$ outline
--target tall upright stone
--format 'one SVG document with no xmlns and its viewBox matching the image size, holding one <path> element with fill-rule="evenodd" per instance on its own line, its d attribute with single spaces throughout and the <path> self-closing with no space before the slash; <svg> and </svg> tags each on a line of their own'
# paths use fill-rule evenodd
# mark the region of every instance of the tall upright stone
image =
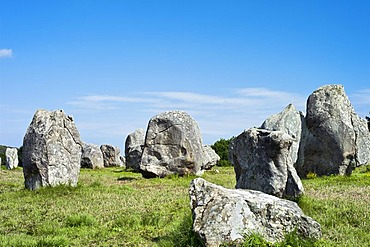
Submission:
<svg viewBox="0 0 370 247">
<path fill-rule="evenodd" d="M 274 196 L 281 197 L 296 198 L 304 192 L 303 186 L 300 179 L 297 174 L 292 162 L 290 149 L 293 142 L 292 136 L 280 131 L 274 131 L 252 128 L 242 133 L 233 140 L 230 144 L 229 154 L 231 163 L 233 163 L 236 176 L 236 188 L 257 190 Z"/>
<path fill-rule="evenodd" d="M 80 168 L 81 154 L 81 142 L 79 133 L 71 116 L 67 116 L 62 110 L 55 111 L 37 110 L 28 128 L 23 141 L 23 170 L 26 188 L 32 190 L 45 186 L 54 186 L 64 184 L 75 186 L 77 185 Z"/>
<path fill-rule="evenodd" d="M 5 153 L 6 159 L 6 165 L 7 169 L 14 169 L 18 167 L 18 152 L 17 148 L 7 148 Z"/>
<path fill-rule="evenodd" d="M 140 169 L 141 158 L 144 146 L 145 138 L 145 133 L 144 129 L 138 129 L 131 133 L 129 134 L 126 139 L 125 144 L 125 150 L 126 166 L 127 168 L 131 168 L 135 171 L 139 171 Z"/>
<path fill-rule="evenodd" d="M 366 121 L 358 116 L 355 112 L 346 94 L 342 85 L 326 85 L 313 92 L 309 97 L 307 103 L 306 120 L 307 132 L 305 140 L 301 144 L 304 148 L 304 159 L 300 159 L 301 161 L 296 167 L 298 172 L 301 177 L 305 177 L 310 172 L 320 175 L 341 174 L 339 175 L 351 174 L 353 169 L 357 166 L 368 163 L 370 159 L 370 134 L 367 128 Z"/>
<path fill-rule="evenodd" d="M 202 172 L 202 165 L 204 164 L 203 155 L 203 147 L 200 130 L 197 123 L 195 121 L 189 114 L 181 111 L 168 111 L 155 116 L 149 121 L 140 167 L 140 171 L 144 177 L 164 177 L 171 174 L 177 174 L 181 175 L 188 174 L 198 174 Z"/>
<path fill-rule="evenodd" d="M 296 163 L 298 156 L 299 147 L 302 133 L 302 122 L 304 121 L 304 117 L 302 113 L 296 110 L 293 104 L 289 104 L 283 111 L 277 114 L 271 116 L 263 122 L 260 129 L 265 129 L 275 131 L 281 131 L 291 136 L 293 141 L 290 150 L 292 162 Z"/>
</svg>

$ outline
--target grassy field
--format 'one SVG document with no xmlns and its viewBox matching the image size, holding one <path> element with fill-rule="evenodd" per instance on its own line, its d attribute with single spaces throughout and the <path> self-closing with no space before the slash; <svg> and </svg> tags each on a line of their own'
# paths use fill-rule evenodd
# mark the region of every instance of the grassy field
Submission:
<svg viewBox="0 0 370 247">
<path fill-rule="evenodd" d="M 201 246 L 191 231 L 192 222 L 188 194 L 188 186 L 193 177 L 172 177 L 161 179 L 143 179 L 140 174 L 125 171 L 119 168 L 108 168 L 100 170 L 81 170 L 79 185 L 75 188 L 63 186 L 32 191 L 25 190 L 23 184 L 23 176 L 21 168 L 14 170 L 0 170 L 0 246 Z M 333 176 L 320 178 L 306 179 L 303 183 L 307 194 L 298 201 L 304 212 L 322 224 L 323 239 L 314 246 L 370 246 L 370 169 L 362 166 L 350 177 Z M 232 189 L 235 184 L 235 175 L 232 167 L 218 168 L 219 173 L 213 170 L 205 173 L 203 177 L 209 181 Z"/>
</svg>

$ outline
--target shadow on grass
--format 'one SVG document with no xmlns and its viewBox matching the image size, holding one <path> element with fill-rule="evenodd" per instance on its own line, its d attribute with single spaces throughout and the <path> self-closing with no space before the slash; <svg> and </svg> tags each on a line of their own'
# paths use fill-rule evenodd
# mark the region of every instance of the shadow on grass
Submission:
<svg viewBox="0 0 370 247">
<path fill-rule="evenodd" d="M 137 180 L 137 178 L 129 177 L 120 177 L 116 180 L 121 181 L 130 181 Z"/>
</svg>

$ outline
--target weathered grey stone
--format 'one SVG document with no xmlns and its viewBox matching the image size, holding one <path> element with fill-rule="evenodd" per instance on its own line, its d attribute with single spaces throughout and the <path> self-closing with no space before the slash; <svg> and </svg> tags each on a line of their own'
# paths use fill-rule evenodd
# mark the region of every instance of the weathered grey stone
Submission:
<svg viewBox="0 0 370 247">
<path fill-rule="evenodd" d="M 126 158 L 122 156 L 120 156 L 120 166 L 122 167 L 126 167 Z"/>
<path fill-rule="evenodd" d="M 289 104 L 283 111 L 277 114 L 271 116 L 262 124 L 261 129 L 265 129 L 275 131 L 281 131 L 288 134 L 293 138 L 293 143 L 290 149 L 292 162 L 296 163 L 298 155 L 299 148 L 302 131 L 302 120 L 304 121 L 303 114 L 297 111 L 293 104 Z"/>
<path fill-rule="evenodd" d="M 110 145 L 101 145 L 100 149 L 101 149 L 103 156 L 104 163 L 104 167 L 121 167 L 124 165 L 121 160 L 120 157 L 120 149 L 117 147 Z"/>
<path fill-rule="evenodd" d="M 93 169 L 100 168 L 104 168 L 104 163 L 103 154 L 99 146 L 94 144 L 83 143 L 82 148 L 81 168 L 89 168 Z"/>
<path fill-rule="evenodd" d="M 131 168 L 135 171 L 139 172 L 140 170 L 141 157 L 142 155 L 145 139 L 145 133 L 144 129 L 138 129 L 134 132 L 129 134 L 126 139 L 125 144 L 125 148 L 126 166 L 127 168 Z"/>
<path fill-rule="evenodd" d="M 321 229 L 320 224 L 304 214 L 297 204 L 294 202 L 282 199 L 253 190 L 228 189 L 212 184 L 201 178 L 197 178 L 191 182 L 189 191 L 190 199 L 190 204 L 193 215 L 193 230 L 208 247 L 219 246 L 223 243 L 240 243 L 245 235 L 253 233 L 259 234 L 269 242 L 275 242 L 283 240 L 285 234 L 296 230 L 299 235 L 304 238 L 317 239 L 321 238 Z"/>
<path fill-rule="evenodd" d="M 169 111 L 155 116 L 149 121 L 140 167 L 140 171 L 144 177 L 164 177 L 171 174 L 177 174 L 181 175 L 188 174 L 197 174 L 201 172 L 203 163 L 203 148 L 200 131 L 198 126 L 194 119 L 187 113 L 180 111 Z"/>
<path fill-rule="evenodd" d="M 82 150 L 81 145 L 80 136 L 72 117 L 68 116 L 61 110 L 52 112 L 44 110 L 37 110 L 23 140 L 23 170 L 25 181 L 25 187 L 32 190 L 36 189 L 42 186 L 55 186 L 61 184 L 69 184 L 73 186 L 77 185 L 80 168 Z"/>
<path fill-rule="evenodd" d="M 339 85 L 328 85 L 321 87 L 310 95 L 307 102 L 307 109 L 306 122 L 307 130 L 306 137 L 301 144 L 304 148 L 304 158 L 300 160 L 296 166 L 298 172 L 301 177 L 305 177 L 310 172 L 320 175 L 341 174 L 339 175 L 351 174 L 353 169 L 357 166 L 368 163 L 370 159 L 370 134 L 367 130 L 366 121 L 360 118 L 355 112 L 344 90 L 343 86 Z"/>
<path fill-rule="evenodd" d="M 7 148 L 5 153 L 6 159 L 6 165 L 7 169 L 14 169 L 18 167 L 18 152 L 17 148 Z"/>
<path fill-rule="evenodd" d="M 252 128 L 242 133 L 231 142 L 229 151 L 230 159 L 236 173 L 236 188 L 251 189 L 261 191 L 268 194 L 280 197 L 286 197 L 293 198 L 297 197 L 303 193 L 303 187 L 300 179 L 297 174 L 292 162 L 290 149 L 293 141 L 291 136 L 280 131 L 274 131 Z"/>
<path fill-rule="evenodd" d="M 208 170 L 212 168 L 214 166 L 220 161 L 220 157 L 219 156 L 211 147 L 211 146 L 206 145 L 204 146 L 203 147 L 203 153 L 204 151 L 203 159 L 204 161 L 202 166 L 202 170 Z"/>
</svg>

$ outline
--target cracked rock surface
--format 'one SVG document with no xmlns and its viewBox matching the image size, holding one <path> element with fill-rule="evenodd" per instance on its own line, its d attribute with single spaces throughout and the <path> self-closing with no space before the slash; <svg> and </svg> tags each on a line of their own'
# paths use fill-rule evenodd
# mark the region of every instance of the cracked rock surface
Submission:
<svg viewBox="0 0 370 247">
<path fill-rule="evenodd" d="M 99 146 L 94 144 L 84 143 L 83 142 L 82 148 L 81 167 L 86 168 L 96 169 L 97 168 L 103 168 L 104 166 L 103 154 Z"/>
<path fill-rule="evenodd" d="M 294 202 L 282 199 L 253 190 L 229 189 L 210 183 L 200 177 L 191 182 L 189 191 L 190 199 L 190 204 L 193 215 L 193 230 L 205 244 L 205 246 L 219 246 L 223 243 L 239 243 L 243 238 L 243 236 L 252 233 L 259 233 L 269 242 L 281 241 L 286 233 L 288 233 L 296 229 L 298 234 L 304 238 L 320 239 L 321 235 L 321 229 L 320 224 L 304 214 L 297 204 Z"/>
<path fill-rule="evenodd" d="M 296 167 L 298 172 L 301 177 L 305 177 L 308 173 L 312 172 L 318 175 L 329 175 L 331 174 L 350 175 L 355 167 L 360 165 L 367 164 L 370 159 L 370 134 L 367 128 L 366 120 L 360 118 L 355 112 L 346 94 L 342 85 L 326 85 L 313 92 L 309 97 L 307 103 L 306 118 L 306 130 L 303 130 L 305 136 L 301 145 L 304 149 L 304 157 Z"/>
<path fill-rule="evenodd" d="M 104 167 L 124 167 L 125 165 L 125 163 L 123 159 L 121 159 L 119 147 L 114 146 L 106 144 L 105 145 L 101 145 L 100 148 L 103 155 Z"/>
<path fill-rule="evenodd" d="M 299 147 L 301 139 L 302 125 L 303 120 L 304 122 L 304 117 L 302 113 L 296 110 L 293 104 L 289 104 L 283 111 L 277 114 L 271 116 L 263 122 L 260 129 L 265 129 L 275 131 L 281 131 L 291 136 L 293 141 L 290 150 L 292 162 L 296 163 L 298 156 Z"/>
<path fill-rule="evenodd" d="M 61 110 L 55 111 L 37 110 L 28 128 L 23 141 L 23 170 L 26 188 L 32 190 L 45 186 L 55 186 L 61 184 L 68 184 L 72 186 L 76 186 L 78 181 L 82 150 L 80 136 L 72 117 L 68 116 Z"/>
<path fill-rule="evenodd" d="M 141 156 L 142 156 L 143 149 L 145 138 L 145 133 L 144 129 L 138 129 L 128 135 L 125 142 L 125 149 L 126 167 L 128 168 L 132 168 L 133 170 L 138 172 L 140 169 Z"/>
<path fill-rule="evenodd" d="M 157 177 L 164 177 L 171 174 L 177 174 L 181 175 L 188 174 L 200 174 L 204 170 L 205 166 L 209 167 L 209 155 L 204 155 L 201 134 L 198 125 L 190 115 L 182 111 L 168 111 L 155 116 L 150 120 L 148 125 L 140 167 L 140 171 L 146 178 Z"/>
<path fill-rule="evenodd" d="M 289 135 L 280 131 L 275 131 L 252 128 L 238 135 L 230 144 L 229 151 L 229 158 L 234 167 L 236 175 L 236 188 L 257 190 L 274 196 L 283 197 L 295 198 L 304 193 L 303 186 L 294 167 L 291 157 L 291 147 L 294 139 Z"/>
</svg>

